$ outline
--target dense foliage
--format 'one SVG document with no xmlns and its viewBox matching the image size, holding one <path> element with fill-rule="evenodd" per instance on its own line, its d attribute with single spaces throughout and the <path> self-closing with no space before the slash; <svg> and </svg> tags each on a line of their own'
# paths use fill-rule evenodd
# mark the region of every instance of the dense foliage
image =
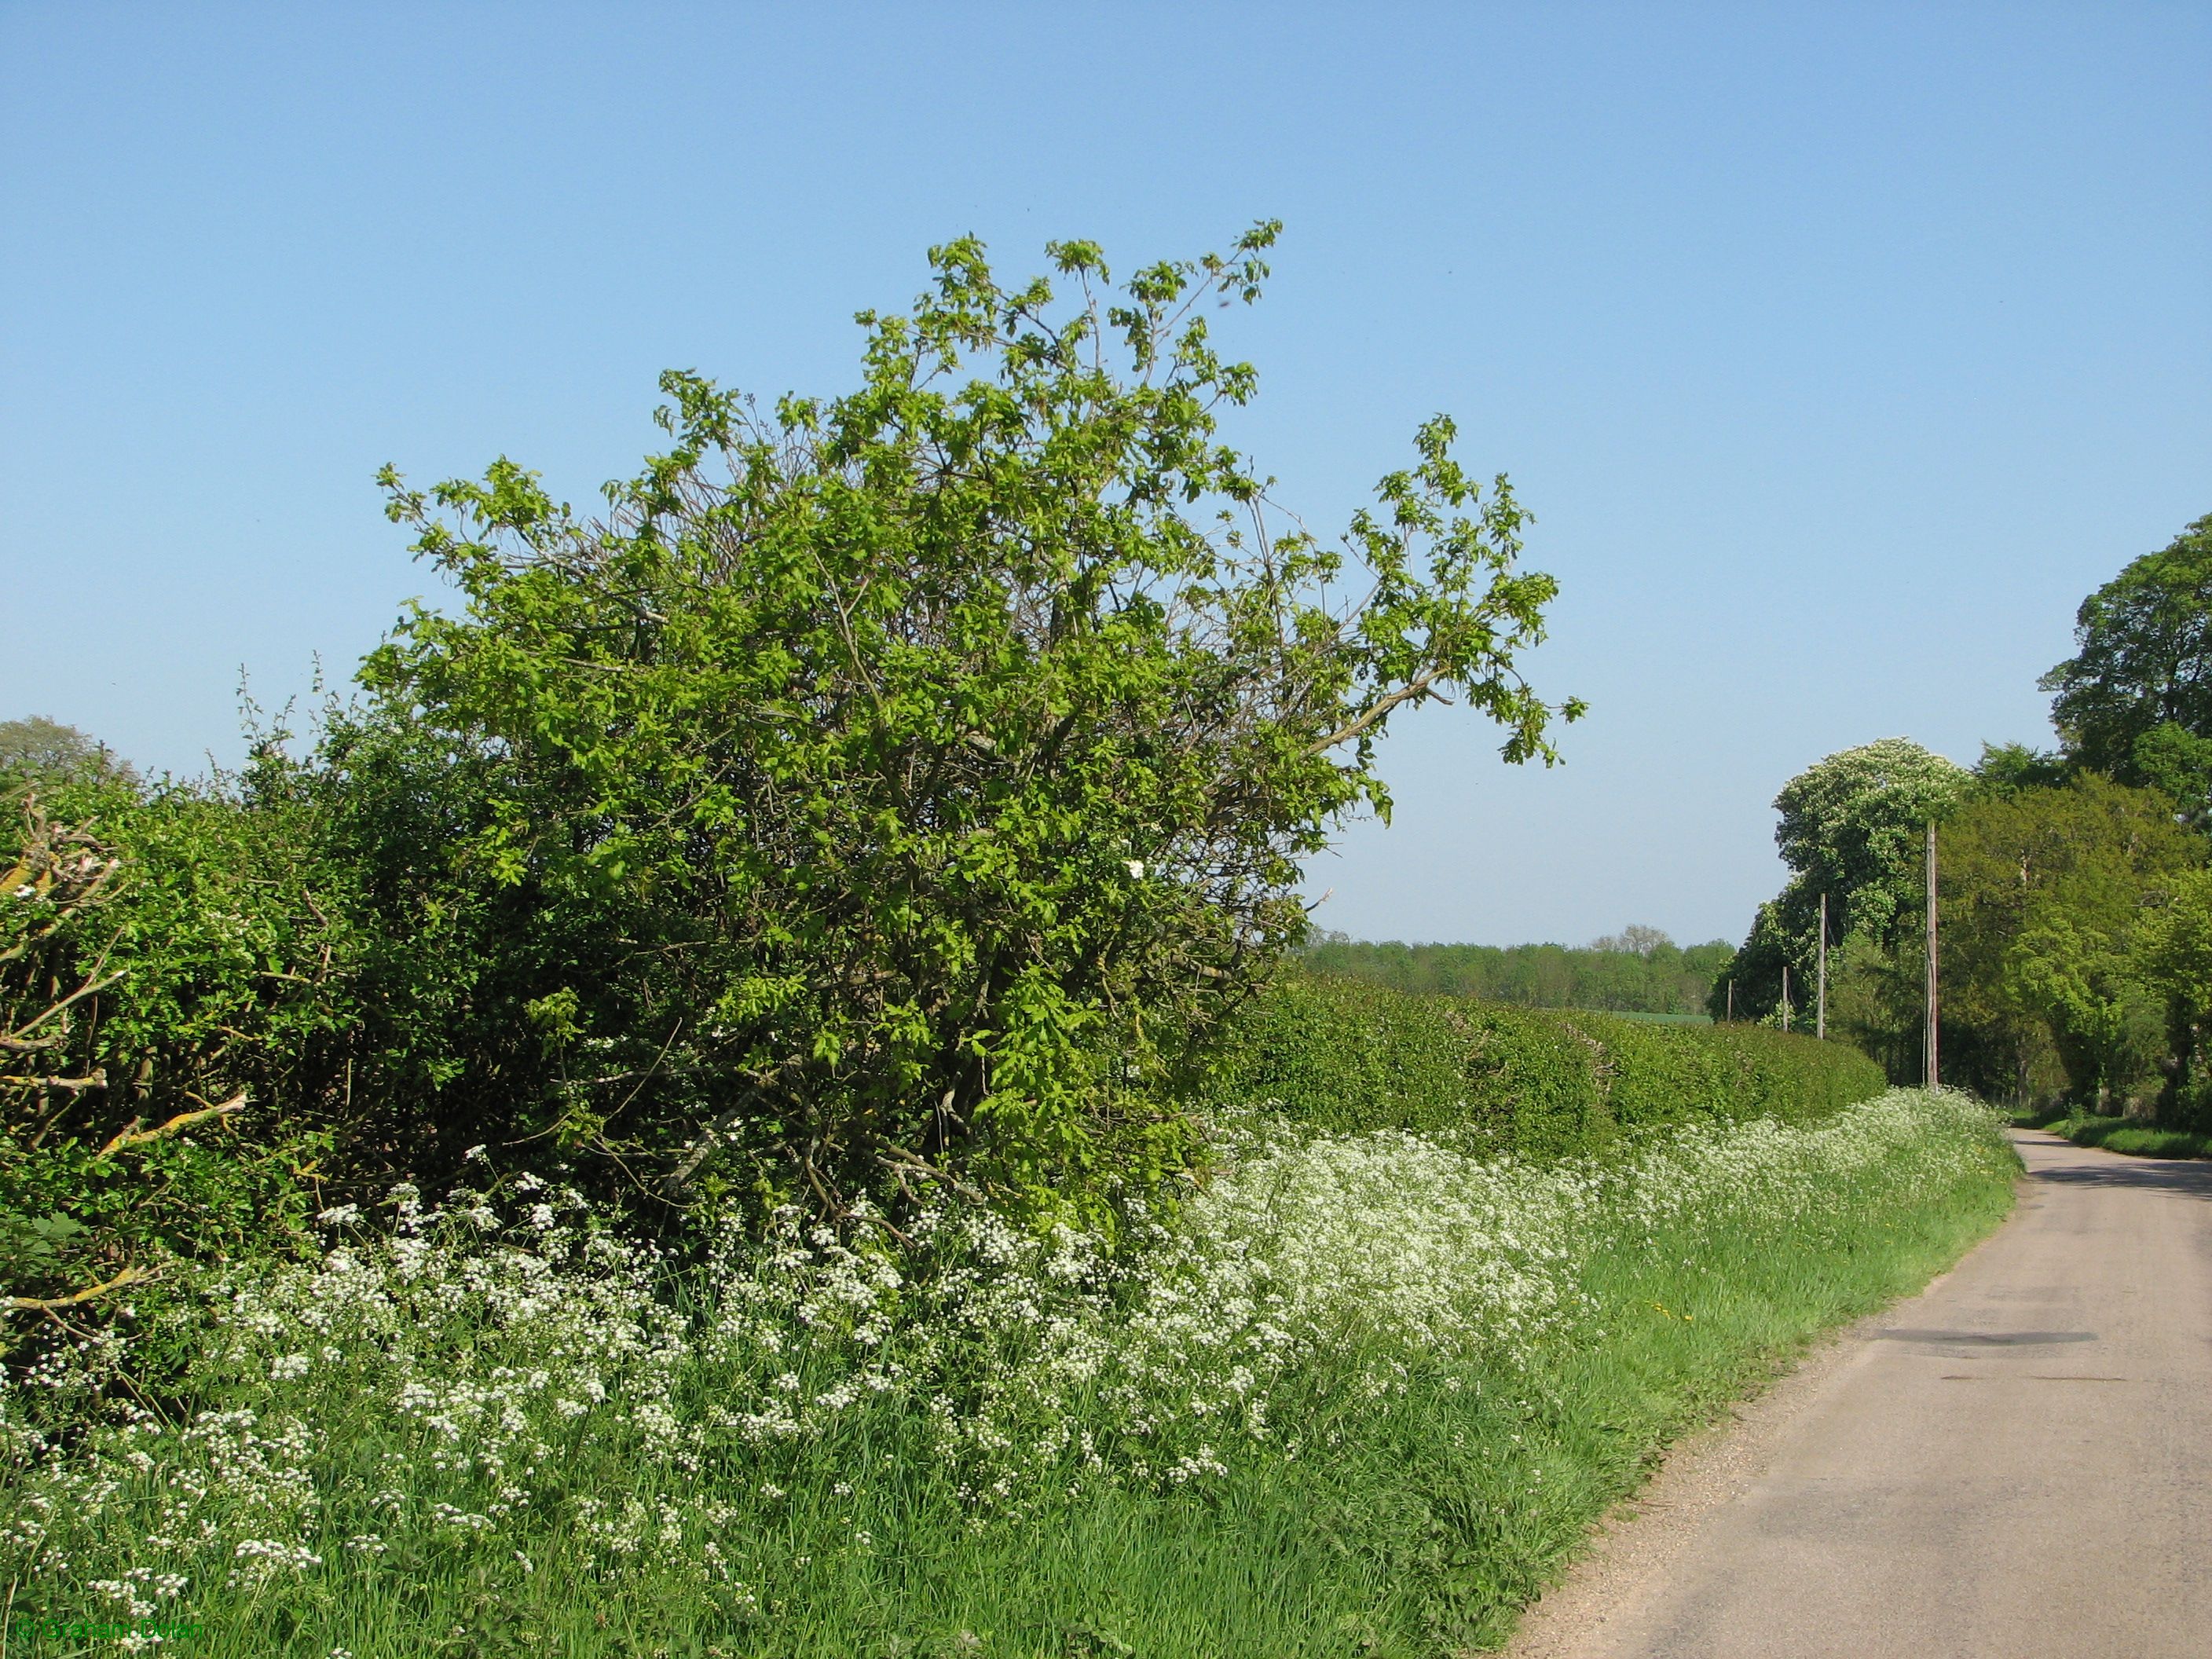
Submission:
<svg viewBox="0 0 2212 1659">
<path fill-rule="evenodd" d="M 2142 926 L 2168 902 L 2175 883 L 2203 860 L 2201 840 L 2176 822 L 2172 799 L 2086 773 L 2068 785 L 1973 800 L 1944 831 L 1939 865 L 1943 966 L 1951 993 L 1946 1015 L 1957 1075 L 1995 1095 L 2021 1098 L 2068 1082 L 2099 1107 L 2157 1079 L 2166 1033 L 2162 1000 L 2136 966 Z"/>
<path fill-rule="evenodd" d="M 2069 1097 L 2095 1110 L 2159 1100 L 2168 1113 L 2188 1112 L 2195 1046 L 2191 992 L 2175 955 L 2162 978 L 2148 953 L 2167 908 L 2207 853 L 2203 838 L 2179 821 L 2174 801 L 2157 791 L 2124 787 L 2094 772 L 2075 770 L 2065 782 L 2023 782 L 2011 755 L 1999 752 L 1996 769 L 1973 775 L 1939 830 L 1939 904 L 1942 988 L 1941 1043 L 1945 1078 L 1996 1098 L 2021 1102 Z M 1854 932 L 1832 945 L 1829 963 L 1829 1030 L 1879 1059 L 1894 1079 L 1917 1079 L 1923 1066 L 1925 912 L 1914 906 L 1879 936 Z M 1898 848 L 1893 869 L 1899 884 L 1924 890 L 1924 842 Z M 1736 960 L 1753 959 L 1764 936 L 1756 933 Z"/>
<path fill-rule="evenodd" d="M 1704 1012 L 1714 975 L 1731 953 L 1722 941 L 1680 947 L 1660 930 L 1632 925 L 1620 936 L 1610 936 L 1578 948 L 1546 943 L 1504 947 L 1452 944 L 1369 943 L 1332 933 L 1322 934 L 1299 954 L 1303 964 L 1312 973 L 1384 985 L 1401 991 L 1458 995 L 1530 1007 L 1575 1007 L 1654 1014 L 1688 1014 Z"/>
<path fill-rule="evenodd" d="M 268 1245 L 306 1203 L 315 1164 L 344 1111 L 349 1054 L 360 1011 L 349 989 L 359 945 L 295 803 L 212 787 L 165 786 L 144 793 L 112 774 L 0 799 L 9 820 L 0 825 L 0 1282 L 19 1295 L 139 1270 L 169 1251 L 209 1254 Z"/>
<path fill-rule="evenodd" d="M 1484 490 L 1450 459 L 1451 423 L 1435 420 L 1334 551 L 1279 516 L 1252 465 L 1218 439 L 1214 411 L 1251 397 L 1253 371 L 1218 356 L 1207 332 L 1216 299 L 1255 299 L 1274 228 L 1258 227 L 1226 257 L 1146 268 L 1113 296 L 1098 250 L 1073 242 L 1050 250 L 1073 303 L 1045 280 L 1003 288 L 972 240 L 935 251 L 936 286 L 905 316 L 866 316 L 862 387 L 832 401 L 787 398 L 770 412 L 689 374 L 665 377 L 671 447 L 585 521 L 510 463 L 422 495 L 388 476 L 392 509 L 465 599 L 459 611 L 416 610 L 365 670 L 372 704 L 337 734 L 334 765 L 422 768 L 404 792 L 440 804 L 445 866 L 405 900 L 427 913 L 508 912 L 522 937 L 491 1018 L 543 1041 L 554 1085 L 537 1098 L 477 1100 L 479 1139 L 553 1134 L 660 1167 L 673 1194 L 713 1178 L 807 1190 L 832 1204 L 891 1173 L 927 1181 L 950 1160 L 985 1187 L 1037 1202 L 1175 1158 L 1181 1122 L 1164 1105 L 1221 1019 L 1303 932 L 1299 867 L 1343 813 L 1389 807 L 1374 747 L 1396 710 L 1450 696 L 1502 724 L 1508 759 L 1548 758 L 1549 708 L 1515 672 L 1555 584 L 1516 566 L 1523 516 L 1503 480 Z M 380 868 L 420 872 L 412 825 Z"/>
<path fill-rule="evenodd" d="M 2177 1129 L 2212 1126 L 2212 1081 L 2207 1074 L 2208 938 L 2205 829 L 2212 778 L 2212 518 L 2194 522 L 2165 550 L 2137 559 L 2081 605 L 2075 656 L 2045 676 L 2062 747 L 2048 754 L 2016 744 L 1988 745 L 1971 775 L 1899 739 L 1829 757 L 1784 789 L 1780 840 L 1794 875 L 1729 966 L 1741 1008 L 1759 1014 L 1773 1004 L 1783 963 L 1807 985 L 1815 939 L 1806 920 L 1820 890 L 1832 894 L 1831 1028 L 1879 1058 L 1899 1080 L 1921 1076 L 1924 1025 L 1924 824 L 1938 822 L 1942 1051 L 1945 1079 L 2023 1105 L 2064 1100 L 2078 1111 L 2151 1114 Z"/>
<path fill-rule="evenodd" d="M 2051 714 L 2070 760 L 2127 784 L 2158 786 L 2200 820 L 2212 807 L 2212 514 L 2188 525 L 2165 550 L 2140 556 L 2082 602 L 2076 619 L 2077 653 L 2045 675 L 2042 687 L 2055 693 Z"/>
<path fill-rule="evenodd" d="M 1790 781 L 1776 799 L 1778 848 L 1791 874 L 1778 897 L 1760 907 L 1744 945 L 1719 969 L 1706 1004 L 1717 1019 L 1732 1006 L 1737 1018 L 1778 1018 L 1787 966 L 1792 1010 L 1801 1020 L 1814 998 L 1822 898 L 1826 896 L 1830 946 L 1890 947 L 1917 919 L 1916 872 L 1923 871 L 1924 826 L 1951 813 L 1971 781 L 1966 770 L 1905 738 L 1887 738 L 1832 755 Z"/>
<path fill-rule="evenodd" d="M 1399 992 L 1283 969 L 1304 935 L 1299 864 L 1347 812 L 1389 809 L 1376 748 L 1395 710 L 1449 697 L 1498 722 L 1508 760 L 1551 759 L 1549 706 L 1517 674 L 1555 588 L 1517 563 L 1522 515 L 1503 481 L 1478 489 L 1436 420 L 1334 552 L 1283 516 L 1213 422 L 1254 381 L 1209 344 L 1207 311 L 1259 292 L 1265 225 L 1224 257 L 1147 269 L 1113 297 L 1095 247 L 1055 247 L 1060 279 L 1002 289 L 971 241 L 936 252 L 937 286 L 906 317 L 868 317 L 861 388 L 762 410 L 688 373 L 666 376 L 668 449 L 585 520 L 514 465 L 389 501 L 459 600 L 410 611 L 303 750 L 265 730 L 239 775 L 148 784 L 52 721 L 0 732 L 0 1261 L 16 1319 L 0 1384 L 0 1640 L 154 1620 L 224 1653 L 1036 1651 L 1127 1652 L 1099 1566 L 1118 1558 L 1146 1651 L 1459 1650 L 1487 1643 L 1668 1431 L 1808 1331 L 1910 1285 L 2002 1209 L 2013 1166 L 1989 1115 L 1955 1097 L 1892 1095 L 1855 1050 L 1743 1027 L 1683 1029 Z M 1592 951 L 1621 998 L 1671 996 L 1709 960 L 1639 930 Z M 2145 959 L 2186 976 L 2206 947 L 2179 903 Z"/>
<path fill-rule="evenodd" d="M 663 1227 L 720 1198 L 848 1220 L 863 1194 L 953 1190 L 1022 1210 L 1095 1213 L 1195 1155 L 1188 1100 L 1204 1079 L 1215 1033 L 1304 935 L 1300 862 L 1347 813 L 1389 810 L 1376 746 L 1399 710 L 1454 701 L 1498 723 L 1507 760 L 1551 759 L 1551 723 L 1581 708 L 1540 700 L 1516 671 L 1556 586 L 1517 562 L 1524 516 L 1503 478 L 1479 486 L 1451 457 L 1452 423 L 1438 416 L 1334 547 L 1310 536 L 1216 426 L 1256 385 L 1209 337 L 1218 306 L 1258 298 L 1274 227 L 1257 226 L 1226 255 L 1147 267 L 1115 289 L 1096 246 L 1054 245 L 1055 277 L 1002 286 L 972 240 L 933 251 L 934 284 L 906 315 L 866 315 L 859 389 L 764 410 L 690 373 L 665 376 L 668 447 L 584 518 L 511 463 L 418 493 L 386 469 L 390 512 L 457 590 L 453 605 L 412 608 L 303 747 L 279 727 L 258 732 L 244 772 L 191 786 L 142 783 L 89 739 L 46 720 L 0 726 L 0 1237 L 9 1291 L 43 1297 L 177 1250 L 220 1254 L 252 1220 L 272 1237 L 303 1202 L 375 1187 L 398 1171 L 442 1182 L 471 1158 L 570 1160 L 578 1181 Z"/>
<path fill-rule="evenodd" d="M 2198 867 L 2165 883 L 2166 903 L 2140 918 L 2134 940 L 2133 962 L 2142 980 L 2162 1005 L 2166 1015 L 2167 1054 L 2160 1062 L 2168 1078 L 2163 1103 L 2171 1120 L 2195 1126 L 2200 1132 L 2212 1130 L 2212 871 Z"/>
</svg>

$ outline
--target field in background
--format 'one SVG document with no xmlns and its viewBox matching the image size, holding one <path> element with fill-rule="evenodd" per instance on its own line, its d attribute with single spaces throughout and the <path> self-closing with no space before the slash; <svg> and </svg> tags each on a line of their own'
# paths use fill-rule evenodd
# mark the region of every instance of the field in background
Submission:
<svg viewBox="0 0 2212 1659">
<path fill-rule="evenodd" d="M 1588 1009 L 1626 1013 L 1704 1016 L 1713 979 L 1734 952 L 1724 940 L 1680 947 L 1658 929 L 1634 926 L 1581 948 L 1540 943 L 1507 947 L 1450 944 L 1370 943 L 1324 932 L 1304 951 L 1303 960 L 1311 972 L 1413 993 L 1457 995 L 1520 1006 Z"/>
</svg>

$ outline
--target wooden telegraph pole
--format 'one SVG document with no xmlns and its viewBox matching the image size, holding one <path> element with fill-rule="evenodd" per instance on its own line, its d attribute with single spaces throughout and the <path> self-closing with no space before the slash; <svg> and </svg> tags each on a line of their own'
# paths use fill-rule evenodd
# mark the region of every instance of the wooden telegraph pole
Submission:
<svg viewBox="0 0 2212 1659">
<path fill-rule="evenodd" d="M 1728 1023 L 1733 1023 L 1734 1014 L 1733 976 L 1727 980 L 1727 1013 L 1726 1017 Z"/>
<path fill-rule="evenodd" d="M 1822 893 L 1820 904 L 1820 929 L 1817 956 L 1817 972 L 1816 1036 L 1824 1042 L 1826 1036 L 1826 981 L 1827 945 L 1827 895 Z"/>
<path fill-rule="evenodd" d="M 1785 963 L 1781 969 L 1781 1028 L 1785 1033 L 1790 1030 L 1790 1008 L 1789 993 L 1789 973 L 1788 967 Z"/>
<path fill-rule="evenodd" d="M 1938 1026 L 1938 955 L 1936 833 L 1932 819 L 1926 829 L 1926 908 L 1924 1085 L 1933 1090 L 1939 1084 Z"/>
</svg>

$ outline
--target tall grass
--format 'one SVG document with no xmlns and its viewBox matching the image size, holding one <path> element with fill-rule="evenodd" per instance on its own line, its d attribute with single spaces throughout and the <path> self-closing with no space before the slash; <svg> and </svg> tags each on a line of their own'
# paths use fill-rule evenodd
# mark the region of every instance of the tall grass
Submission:
<svg viewBox="0 0 2212 1659">
<path fill-rule="evenodd" d="M 1606 1503 L 1631 1487 L 1657 1444 L 1810 1333 L 1912 1286 L 2003 1213 L 2014 1163 L 1990 1115 L 1956 1097 L 1896 1091 L 1810 1128 L 1760 1121 L 1655 1132 L 1613 1158 L 1534 1164 L 1488 1156 L 1449 1133 L 1298 1134 L 1267 1118 L 1227 1127 L 1210 1183 L 1116 1249 L 1065 1229 L 1042 1237 L 951 1207 L 833 1233 L 786 1214 L 766 1242 L 732 1229 L 684 1270 L 609 1231 L 574 1197 L 525 1182 L 429 1203 L 404 1188 L 383 1216 L 331 1212 L 319 1261 L 245 1267 L 137 1308 L 128 1334 L 57 1346 L 5 1401 L 7 1651 L 22 1649 L 32 1616 L 198 1620 L 193 1654 L 1149 1655 L 1437 1654 L 1492 1644 Z"/>
</svg>

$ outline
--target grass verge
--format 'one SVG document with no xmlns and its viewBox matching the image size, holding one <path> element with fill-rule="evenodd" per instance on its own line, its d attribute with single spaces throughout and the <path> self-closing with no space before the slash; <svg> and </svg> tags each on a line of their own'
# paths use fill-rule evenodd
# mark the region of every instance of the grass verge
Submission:
<svg viewBox="0 0 2212 1659">
<path fill-rule="evenodd" d="M 182 1391 L 170 1406 L 50 1434 L 33 1420 L 102 1376 L 97 1356 L 59 1358 L 8 1402 L 11 1456 L 0 1538 L 9 1653 L 43 1650 L 29 1616 L 190 1618 L 193 1655 L 519 1656 L 1146 1656 L 1148 1659 L 1448 1655 L 1494 1647 L 1608 1505 L 1638 1485 L 1663 1444 L 1827 1328 L 1917 1287 L 2003 1217 L 2017 1165 L 1990 1115 L 1960 1100 L 1898 1091 L 1808 1129 L 1761 1122 L 1666 1132 L 1614 1161 L 1516 1165 L 1405 1133 L 1271 1140 L 1247 1154 L 1154 1245 L 1145 1273 L 1082 1295 L 1085 1260 L 1064 1239 L 1034 1259 L 1000 1233 L 927 1277 L 817 1241 L 728 1276 L 715 1310 L 635 1312 L 637 1261 L 589 1242 L 493 1247 L 489 1209 L 472 1197 L 454 1204 L 451 1227 L 350 1242 L 299 1290 L 242 1285 L 169 1317 Z M 775 1300 L 816 1273 L 824 1294 Z M 885 1309 L 926 1328 L 869 1322 Z M 776 1418 L 780 1394 L 812 1408 Z"/>
<path fill-rule="evenodd" d="M 2076 1144 L 2132 1156 L 2177 1159 L 2201 1158 L 2212 1155 L 2212 1133 L 2159 1127 L 2129 1118 L 2069 1111 L 2059 1113 L 2026 1113 L 2015 1115 L 2014 1121 L 2019 1127 L 2041 1129 L 2061 1136 Z"/>
</svg>

